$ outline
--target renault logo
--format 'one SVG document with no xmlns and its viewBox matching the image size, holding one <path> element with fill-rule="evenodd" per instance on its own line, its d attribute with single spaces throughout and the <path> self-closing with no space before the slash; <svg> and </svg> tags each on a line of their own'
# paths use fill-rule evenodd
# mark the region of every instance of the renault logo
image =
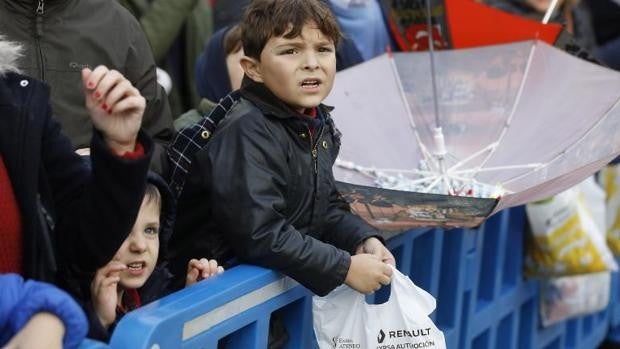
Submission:
<svg viewBox="0 0 620 349">
<path fill-rule="evenodd" d="M 377 338 L 379 344 L 380 344 L 384 341 L 385 337 L 385 334 L 381 328 L 379 334 Z"/>
</svg>

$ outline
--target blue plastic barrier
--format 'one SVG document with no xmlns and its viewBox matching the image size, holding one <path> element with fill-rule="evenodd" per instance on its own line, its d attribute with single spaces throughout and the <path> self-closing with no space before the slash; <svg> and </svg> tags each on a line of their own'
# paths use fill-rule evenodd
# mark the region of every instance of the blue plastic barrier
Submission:
<svg viewBox="0 0 620 349">
<path fill-rule="evenodd" d="M 80 349 L 110 349 L 109 345 L 104 343 L 89 339 L 85 339 L 81 344 L 79 348 Z"/>
<path fill-rule="evenodd" d="M 221 340 L 225 348 L 266 348 L 270 313 L 278 313 L 288 326 L 289 348 L 306 348 L 311 347 L 313 340 L 311 329 L 311 301 L 310 292 L 290 278 L 270 270 L 254 266 L 243 265 L 231 269 L 222 274 L 194 285 L 154 302 L 126 315 L 117 326 L 110 343 L 111 348 L 153 349 L 182 348 L 216 348 Z M 91 346 L 82 346 L 82 349 L 95 349 Z"/>
<path fill-rule="evenodd" d="M 386 235 L 387 245 L 394 252 L 399 270 L 410 276 L 415 283 L 437 297 L 437 308 L 432 319 L 445 333 L 447 348 L 472 349 L 501 348 L 554 349 L 569 348 L 594 349 L 606 338 L 610 324 L 620 323 L 620 307 L 615 304 L 620 298 L 617 294 L 618 274 L 612 276 L 614 285 L 610 307 L 600 313 L 571 320 L 544 329 L 539 325 L 538 305 L 539 301 L 538 282 L 524 281 L 522 275 L 523 251 L 524 209 L 520 207 L 498 213 L 478 229 L 418 229 L 399 234 Z M 266 349 L 269 319 L 272 313 L 278 313 L 283 318 L 290 338 L 285 348 L 315 348 L 311 312 L 311 294 L 293 280 L 267 269 L 244 265 L 228 270 L 215 278 L 204 281 L 146 306 L 125 316 L 117 327 L 110 344 L 111 348 L 159 349 L 180 348 L 217 348 L 219 342 L 223 348 Z M 385 292 L 378 292 L 376 298 L 386 298 Z M 89 349 L 97 348 L 92 346 L 82 346 Z"/>
<path fill-rule="evenodd" d="M 617 272 L 612 275 L 612 284 L 610 297 L 609 316 L 609 330 L 607 339 L 611 342 L 619 344 L 618 345 L 620 348 L 620 276 Z M 617 258 L 617 261 L 620 265 L 620 259 Z"/>
</svg>

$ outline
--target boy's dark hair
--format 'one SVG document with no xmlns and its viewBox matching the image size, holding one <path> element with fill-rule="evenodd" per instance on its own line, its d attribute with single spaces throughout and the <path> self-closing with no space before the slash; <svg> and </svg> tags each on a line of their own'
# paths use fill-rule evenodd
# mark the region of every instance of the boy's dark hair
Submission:
<svg viewBox="0 0 620 349">
<path fill-rule="evenodd" d="M 145 198 L 147 203 L 153 202 L 157 206 L 160 211 L 161 209 L 162 204 L 161 199 L 161 195 L 159 190 L 156 185 L 155 185 L 151 183 L 147 183 L 145 187 L 144 199 Z"/>
<path fill-rule="evenodd" d="M 261 52 L 270 38 L 283 36 L 288 39 L 299 36 L 304 25 L 309 22 L 315 22 L 319 30 L 333 41 L 336 47 L 342 36 L 340 29 L 334 16 L 327 4 L 321 0 L 253 0 L 247 7 L 240 25 L 241 29 L 244 54 L 260 61 Z"/>
</svg>

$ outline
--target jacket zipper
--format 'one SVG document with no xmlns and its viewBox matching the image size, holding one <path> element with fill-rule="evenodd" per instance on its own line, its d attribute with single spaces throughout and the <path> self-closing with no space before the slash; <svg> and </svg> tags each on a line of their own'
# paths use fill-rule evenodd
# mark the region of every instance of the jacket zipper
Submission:
<svg viewBox="0 0 620 349">
<path fill-rule="evenodd" d="M 36 32 L 35 34 L 37 51 L 39 56 L 40 68 L 40 79 L 45 81 L 45 73 L 43 55 L 41 47 L 40 40 L 43 34 L 43 21 L 44 9 L 45 3 L 44 5 L 44 0 L 38 0 L 38 4 L 35 11 L 36 17 L 36 21 L 35 28 Z"/>
<path fill-rule="evenodd" d="M 318 189 L 319 185 L 318 164 L 318 143 L 322 136 L 323 132 L 324 126 L 321 126 L 318 137 L 317 137 L 315 142 L 312 136 L 310 136 L 311 153 L 313 161 L 315 177 L 314 175 L 315 182 L 314 180 L 314 202 L 318 201 Z M 311 130 L 308 128 L 309 135 L 313 135 L 309 131 Z M 312 210 L 314 213 L 315 207 Z M 311 220 L 314 221 L 314 218 Z"/>
<path fill-rule="evenodd" d="M 311 153 L 312 155 L 315 175 L 319 174 L 318 173 L 318 143 L 322 136 L 324 127 L 322 125 L 321 128 L 319 132 L 319 134 L 315 141 L 312 136 L 310 136 Z M 309 128 L 308 129 L 308 134 L 312 135 Z"/>
</svg>

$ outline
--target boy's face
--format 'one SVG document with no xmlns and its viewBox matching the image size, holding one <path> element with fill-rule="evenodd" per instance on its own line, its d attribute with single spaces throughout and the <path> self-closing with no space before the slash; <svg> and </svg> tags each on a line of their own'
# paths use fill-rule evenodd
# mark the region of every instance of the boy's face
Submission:
<svg viewBox="0 0 620 349">
<path fill-rule="evenodd" d="M 317 106 L 331 91 L 336 71 L 336 63 L 335 46 L 332 40 L 323 34 L 314 22 L 309 22 L 304 25 L 300 36 L 290 39 L 282 37 L 273 37 L 269 39 L 262 51 L 259 62 L 249 57 L 243 57 L 242 64 L 247 75 L 255 81 L 264 83 L 268 89 L 283 101 L 294 109 L 302 113 L 305 109 Z"/>
<path fill-rule="evenodd" d="M 124 288 L 130 288 L 135 289 L 143 286 L 154 270 L 158 258 L 159 248 L 159 221 L 160 209 L 158 204 L 155 199 L 148 201 L 146 196 L 142 203 L 135 223 L 130 233 L 117 252 L 113 259 L 126 265 L 128 268 L 120 273 L 120 280 L 119 284 Z"/>
</svg>

